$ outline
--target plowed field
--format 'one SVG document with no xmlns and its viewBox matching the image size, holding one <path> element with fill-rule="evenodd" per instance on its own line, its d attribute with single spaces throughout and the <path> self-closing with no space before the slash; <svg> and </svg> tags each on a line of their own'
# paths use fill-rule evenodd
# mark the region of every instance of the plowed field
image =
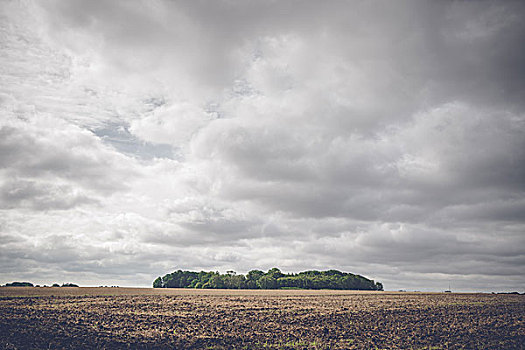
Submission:
<svg viewBox="0 0 525 350">
<path fill-rule="evenodd" d="M 525 349 L 525 295 L 517 295 L 362 292 L 338 291 L 252 291 L 104 288 L 4 288 L 0 289 L 0 348 L 9 349 L 94 349 L 137 349 L 387 349 Z"/>
</svg>

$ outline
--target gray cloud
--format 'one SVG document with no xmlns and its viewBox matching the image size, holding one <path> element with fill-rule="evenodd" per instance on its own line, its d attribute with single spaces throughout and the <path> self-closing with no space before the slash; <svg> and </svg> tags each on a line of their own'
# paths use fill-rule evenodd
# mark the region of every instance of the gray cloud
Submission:
<svg viewBox="0 0 525 350">
<path fill-rule="evenodd" d="M 59 209 L 63 210 L 72 208 L 78 205 L 85 204 L 96 203 L 96 201 L 80 194 L 76 194 L 69 186 L 57 186 L 52 183 L 45 184 L 21 180 L 23 181 L 12 181 L 7 183 L 0 187 L 0 207 L 6 209 L 10 209 L 27 207 L 38 210 Z"/>
<path fill-rule="evenodd" d="M 74 182 L 81 186 L 107 193 L 124 189 L 126 184 L 122 182 L 123 171 L 132 176 L 134 171 L 127 165 L 119 169 L 118 163 L 125 164 L 124 158 L 104 149 L 97 138 L 92 137 L 87 131 L 64 125 L 54 119 L 48 119 L 47 122 L 57 123 L 56 127 L 46 125 L 45 121 L 33 124 L 22 122 L 17 122 L 2 126 L 0 130 L 0 160 L 1 168 L 5 170 L 8 176 L 19 178 L 35 178 L 50 181 L 66 180 Z M 107 171 L 114 168 L 113 172 Z"/>
<path fill-rule="evenodd" d="M 525 5 L 519 2 L 369 2 L 233 2 L 56 1 L 42 3 L 13 1 L 1 3 L 0 108 L 0 247 L 2 279 L 37 278 L 36 266 L 47 279 L 73 275 L 90 284 L 149 284 L 155 276 L 178 268 L 245 271 L 277 265 L 288 271 L 315 268 L 336 268 L 367 275 L 394 289 L 444 290 L 450 282 L 461 290 L 519 289 L 523 287 L 525 158 L 524 22 Z"/>
</svg>

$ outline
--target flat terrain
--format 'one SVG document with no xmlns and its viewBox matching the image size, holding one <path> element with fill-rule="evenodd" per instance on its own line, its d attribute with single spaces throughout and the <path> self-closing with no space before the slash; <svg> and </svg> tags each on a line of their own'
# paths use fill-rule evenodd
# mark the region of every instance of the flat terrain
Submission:
<svg viewBox="0 0 525 350">
<path fill-rule="evenodd" d="M 272 291 L 106 288 L 36 288 L 0 287 L 0 349 L 54 349 L 58 348 L 85 349 L 97 348 L 116 349 L 126 348 L 157 349 L 175 348 L 180 349 L 525 349 L 525 295 L 363 292 L 341 291 Z"/>
</svg>

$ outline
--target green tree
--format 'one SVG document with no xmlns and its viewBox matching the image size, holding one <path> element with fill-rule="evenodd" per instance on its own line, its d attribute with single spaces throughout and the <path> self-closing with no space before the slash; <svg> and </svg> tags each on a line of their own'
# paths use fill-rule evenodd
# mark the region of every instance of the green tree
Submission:
<svg viewBox="0 0 525 350">
<path fill-rule="evenodd" d="M 277 279 L 285 276 L 284 275 L 278 268 L 274 267 L 275 268 L 271 268 L 266 274 L 266 275 L 271 277 L 275 279 Z"/>
<path fill-rule="evenodd" d="M 274 289 L 278 288 L 278 286 L 277 279 L 271 276 L 265 275 L 263 276 L 257 280 L 257 286 L 262 289 Z"/>
<path fill-rule="evenodd" d="M 225 288 L 225 285 L 223 280 L 219 274 L 215 274 L 209 279 L 208 284 L 209 284 L 209 288 L 216 289 L 221 289 Z"/>
<path fill-rule="evenodd" d="M 277 268 L 272 268 L 266 273 L 260 270 L 250 270 L 247 275 L 238 274 L 231 270 L 224 274 L 217 272 L 196 272 L 179 270 L 166 275 L 162 278 L 158 277 L 153 283 L 154 288 L 212 288 L 217 289 L 222 288 L 241 289 L 246 288 L 255 289 L 259 288 L 264 289 L 289 288 L 314 289 L 336 289 L 383 290 L 383 286 L 380 282 L 375 282 L 362 276 L 343 272 L 336 270 L 318 271 L 314 270 L 301 272 L 296 274 L 284 274 Z"/>
<path fill-rule="evenodd" d="M 153 282 L 153 288 L 162 288 L 163 286 L 162 279 L 163 278 L 159 277 Z"/>
<path fill-rule="evenodd" d="M 259 288 L 257 284 L 258 279 L 262 277 L 264 274 L 264 272 L 260 270 L 250 270 L 246 276 L 246 284 L 245 284 L 247 289 L 257 289 Z"/>
<path fill-rule="evenodd" d="M 245 289 L 246 287 L 246 279 L 244 275 L 234 275 L 230 277 L 231 288 L 236 289 Z"/>
<path fill-rule="evenodd" d="M 247 280 L 252 281 L 256 281 L 265 274 L 264 273 L 264 272 L 260 270 L 252 270 L 250 271 L 249 271 L 246 277 L 247 277 Z"/>
<path fill-rule="evenodd" d="M 4 286 L 9 287 L 33 287 L 34 285 L 30 282 L 11 282 L 13 283 L 8 283 Z"/>
<path fill-rule="evenodd" d="M 80 287 L 76 284 L 72 283 L 66 283 L 62 284 L 62 287 Z"/>
</svg>

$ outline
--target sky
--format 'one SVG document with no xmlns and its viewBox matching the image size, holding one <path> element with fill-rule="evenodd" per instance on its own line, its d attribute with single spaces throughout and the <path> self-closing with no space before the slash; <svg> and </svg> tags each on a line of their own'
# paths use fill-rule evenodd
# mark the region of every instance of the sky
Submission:
<svg viewBox="0 0 525 350">
<path fill-rule="evenodd" d="M 252 269 L 280 268 L 284 272 L 336 269 L 359 274 L 383 283 L 386 290 L 457 291 L 525 291 L 525 2 L 514 1 L 204 1 L 0 0 L 0 282 L 29 281 L 38 284 L 73 282 L 82 285 L 150 286 L 154 278 L 179 269 L 245 273 Z"/>
</svg>

